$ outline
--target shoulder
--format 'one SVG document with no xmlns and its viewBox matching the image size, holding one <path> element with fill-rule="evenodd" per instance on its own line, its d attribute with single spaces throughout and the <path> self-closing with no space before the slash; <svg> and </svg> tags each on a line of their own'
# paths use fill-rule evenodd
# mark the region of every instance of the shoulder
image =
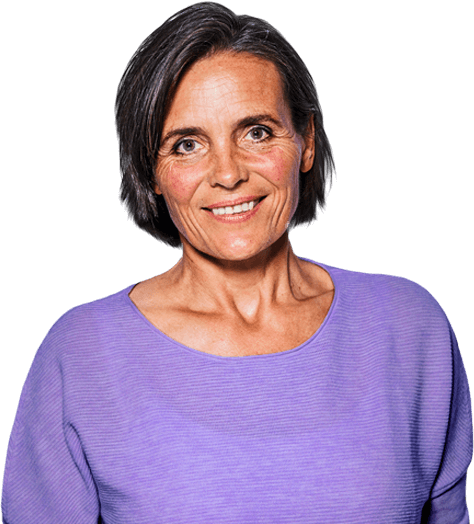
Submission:
<svg viewBox="0 0 474 524">
<path fill-rule="evenodd" d="M 402 277 L 383 274 L 375 274 L 352 271 L 324 266 L 333 278 L 336 290 L 345 304 L 354 308 L 370 310 L 372 315 L 379 317 L 396 318 L 410 322 L 418 323 L 422 320 L 427 321 L 432 321 L 436 323 L 448 324 L 446 316 L 440 305 L 429 291 L 417 283 Z"/>
<path fill-rule="evenodd" d="M 336 291 L 340 291 L 349 299 L 355 302 L 359 299 L 359 301 L 373 300 L 384 302 L 400 303 L 406 305 L 433 307 L 437 309 L 441 307 L 436 299 L 427 289 L 417 282 L 401 276 L 378 273 L 370 273 L 346 269 L 319 262 L 315 262 L 310 259 L 304 259 L 312 262 L 320 266 L 330 275 L 335 287 Z"/>
<path fill-rule="evenodd" d="M 84 354 L 90 348 L 96 348 L 99 341 L 119 339 L 123 331 L 127 329 L 126 325 L 134 320 L 133 307 L 127 295 L 133 286 L 130 286 L 110 296 L 77 306 L 68 311 L 58 319 L 48 332 L 37 354 L 45 353 L 50 357 L 63 357 L 68 354 L 80 352 Z"/>
<path fill-rule="evenodd" d="M 449 322 L 444 311 L 433 295 L 422 286 L 406 278 L 382 274 L 373 274 L 350 271 L 331 267 L 326 267 L 334 282 L 336 292 L 331 321 L 337 333 L 346 333 L 352 342 L 357 340 L 366 347 L 386 348 L 388 353 L 401 355 L 408 362 L 418 359 L 430 358 L 433 362 L 440 358 L 444 367 L 449 367 L 451 361 L 454 336 Z"/>
<path fill-rule="evenodd" d="M 74 307 L 61 316 L 51 329 L 51 334 L 58 334 L 65 331 L 68 332 L 78 329 L 80 330 L 86 328 L 92 329 L 98 325 L 105 326 L 109 324 L 115 324 L 125 317 L 129 311 L 130 305 L 128 298 L 128 294 L 134 286 L 130 286 L 120 291 L 107 297 Z"/>
</svg>

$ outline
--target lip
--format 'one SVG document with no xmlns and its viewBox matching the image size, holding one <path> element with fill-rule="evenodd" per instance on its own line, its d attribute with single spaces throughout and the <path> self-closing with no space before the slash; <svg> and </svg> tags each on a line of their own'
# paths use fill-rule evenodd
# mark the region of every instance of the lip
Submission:
<svg viewBox="0 0 474 524">
<path fill-rule="evenodd" d="M 215 220 L 225 223 L 237 223 L 244 222 L 251 219 L 260 209 L 262 201 L 264 200 L 264 197 L 260 197 L 255 200 L 259 200 L 252 210 L 243 213 L 224 215 L 216 215 L 212 212 L 211 208 L 204 208 L 204 211 L 211 217 Z M 249 200 L 242 200 L 240 202 L 246 202 Z M 213 207 L 224 207 L 220 205 L 218 205 Z M 238 205 L 237 203 L 233 205 Z"/>
<path fill-rule="evenodd" d="M 209 209 L 211 210 L 215 208 L 225 207 L 230 206 L 228 207 L 233 207 L 240 204 L 247 202 L 258 200 L 260 200 L 265 197 L 261 196 L 254 196 L 250 195 L 250 196 L 243 197 L 233 200 L 229 200 L 221 201 L 211 205 L 205 207 L 202 209 Z"/>
</svg>

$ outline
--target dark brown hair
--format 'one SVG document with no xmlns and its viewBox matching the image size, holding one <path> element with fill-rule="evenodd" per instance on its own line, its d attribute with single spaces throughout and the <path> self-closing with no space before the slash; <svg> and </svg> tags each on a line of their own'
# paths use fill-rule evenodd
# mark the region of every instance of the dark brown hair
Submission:
<svg viewBox="0 0 474 524">
<path fill-rule="evenodd" d="M 245 15 L 236 16 L 231 10 L 217 3 L 205 2 L 195 4 L 180 11 L 170 18 L 144 41 L 130 61 L 119 85 L 116 102 L 116 124 L 120 147 L 120 162 L 122 174 L 121 197 L 137 225 L 155 237 L 172 246 L 178 247 L 181 243 L 178 231 L 171 219 L 164 198 L 154 192 L 154 177 L 163 127 L 168 109 L 180 80 L 188 69 L 197 61 L 216 52 L 227 51 L 251 54 L 274 63 L 281 75 L 287 102 L 291 111 L 293 126 L 298 134 L 303 135 L 307 129 L 310 118 L 314 118 L 316 159 L 310 171 L 300 174 L 299 202 L 291 222 L 291 226 L 312 221 L 316 216 L 317 206 L 323 207 L 325 203 L 325 190 L 334 168 L 330 144 L 324 131 L 322 114 L 313 80 L 301 58 L 279 32 L 264 20 Z"/>
</svg>

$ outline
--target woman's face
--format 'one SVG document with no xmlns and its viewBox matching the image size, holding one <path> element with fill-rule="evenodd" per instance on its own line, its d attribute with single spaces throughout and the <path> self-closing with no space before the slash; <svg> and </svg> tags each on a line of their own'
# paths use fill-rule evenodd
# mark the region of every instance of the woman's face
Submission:
<svg viewBox="0 0 474 524">
<path fill-rule="evenodd" d="M 245 260 L 265 250 L 283 235 L 295 211 L 298 201 L 299 170 L 307 171 L 311 168 L 314 154 L 313 139 L 300 137 L 293 128 L 290 111 L 285 100 L 280 75 L 273 63 L 247 54 L 220 53 L 195 63 L 185 75 L 178 87 L 164 125 L 156 173 L 156 192 L 163 194 L 173 221 L 180 233 L 185 250 L 190 246 L 220 260 Z"/>
</svg>

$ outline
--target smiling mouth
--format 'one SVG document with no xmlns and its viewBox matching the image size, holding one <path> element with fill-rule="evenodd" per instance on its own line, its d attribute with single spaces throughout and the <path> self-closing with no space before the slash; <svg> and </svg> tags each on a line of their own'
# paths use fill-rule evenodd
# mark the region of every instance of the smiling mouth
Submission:
<svg viewBox="0 0 474 524">
<path fill-rule="evenodd" d="M 227 215 L 242 214 L 246 212 L 251 211 L 258 203 L 262 201 L 265 197 L 260 198 L 256 199 L 233 206 L 229 206 L 217 207 L 210 209 L 205 207 L 208 211 L 212 211 L 215 216 L 220 215 Z"/>
</svg>

